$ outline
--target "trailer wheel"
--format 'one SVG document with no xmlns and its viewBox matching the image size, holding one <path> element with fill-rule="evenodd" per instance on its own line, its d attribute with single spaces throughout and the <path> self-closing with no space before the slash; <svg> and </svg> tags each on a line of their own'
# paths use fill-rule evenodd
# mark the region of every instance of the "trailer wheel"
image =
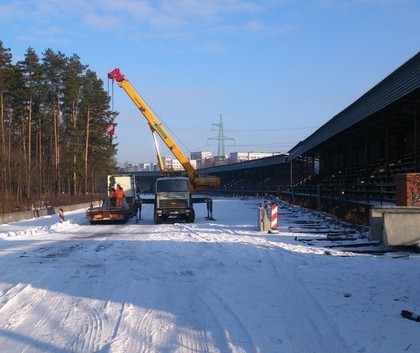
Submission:
<svg viewBox="0 0 420 353">
<path fill-rule="evenodd" d="M 130 213 L 126 213 L 124 217 L 123 223 L 127 223 L 129 221 L 130 217 Z"/>
</svg>

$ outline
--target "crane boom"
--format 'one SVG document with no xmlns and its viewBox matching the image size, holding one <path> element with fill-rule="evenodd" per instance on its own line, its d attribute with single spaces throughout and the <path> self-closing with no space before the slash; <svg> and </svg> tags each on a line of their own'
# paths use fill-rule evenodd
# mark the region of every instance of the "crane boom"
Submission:
<svg viewBox="0 0 420 353">
<path fill-rule="evenodd" d="M 188 159 L 170 136 L 162 124 L 148 107 L 144 101 L 125 77 L 121 74 L 120 69 L 116 68 L 109 73 L 108 74 L 108 78 L 114 80 L 123 89 L 143 115 L 147 121 L 152 132 L 156 132 L 172 153 L 174 155 L 184 168 L 192 185 L 193 191 L 203 190 L 220 185 L 220 180 L 218 177 L 210 176 L 201 177 L 197 175 L 196 171 Z"/>
</svg>

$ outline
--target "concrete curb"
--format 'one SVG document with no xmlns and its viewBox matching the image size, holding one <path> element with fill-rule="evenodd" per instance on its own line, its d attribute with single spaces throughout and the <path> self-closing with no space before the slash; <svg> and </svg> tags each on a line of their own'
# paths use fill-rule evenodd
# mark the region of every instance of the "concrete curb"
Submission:
<svg viewBox="0 0 420 353">
<path fill-rule="evenodd" d="M 74 205 L 60 206 L 54 207 L 50 206 L 46 208 L 28 211 L 10 213 L 0 214 L 0 224 L 5 224 L 23 220 L 25 220 L 51 215 L 58 214 L 58 210 L 61 208 L 66 212 L 90 207 L 91 202 L 87 202 L 89 203 L 85 203 Z M 93 204 L 94 204 L 98 201 L 94 201 Z"/>
</svg>

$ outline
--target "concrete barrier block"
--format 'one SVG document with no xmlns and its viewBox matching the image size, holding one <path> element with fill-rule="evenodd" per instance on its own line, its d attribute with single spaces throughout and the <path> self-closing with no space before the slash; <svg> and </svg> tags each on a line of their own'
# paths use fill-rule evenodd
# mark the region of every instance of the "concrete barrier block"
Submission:
<svg viewBox="0 0 420 353">
<path fill-rule="evenodd" d="M 258 228 L 260 232 L 268 232 L 270 229 L 270 223 L 271 223 L 268 217 L 266 209 L 262 207 L 258 207 Z"/>
<path fill-rule="evenodd" d="M 404 235 L 398 242 L 394 228 L 400 228 L 400 233 L 403 234 L 405 233 L 410 234 L 410 228 L 413 220 L 417 219 L 415 215 L 420 214 L 420 207 L 390 206 L 376 206 L 370 209 L 370 240 L 379 241 L 385 244 L 392 245 L 403 245 L 404 239 Z M 396 214 L 407 215 L 402 217 L 398 220 L 399 216 L 388 217 L 387 225 L 388 229 L 388 233 L 392 234 L 389 240 L 386 232 L 384 220 L 386 215 Z M 398 222 L 395 224 L 392 222 Z"/>
<path fill-rule="evenodd" d="M 390 246 L 410 246 L 420 244 L 420 212 L 403 212 L 387 212 L 383 214 L 383 243 Z"/>
</svg>

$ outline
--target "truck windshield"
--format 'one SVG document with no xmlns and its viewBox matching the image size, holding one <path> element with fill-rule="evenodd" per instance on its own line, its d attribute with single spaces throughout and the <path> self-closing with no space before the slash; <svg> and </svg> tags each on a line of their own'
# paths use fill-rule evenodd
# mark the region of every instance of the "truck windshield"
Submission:
<svg viewBox="0 0 420 353">
<path fill-rule="evenodd" d="M 189 180 L 187 179 L 163 179 L 157 181 L 157 192 L 188 192 L 189 190 Z"/>
</svg>

